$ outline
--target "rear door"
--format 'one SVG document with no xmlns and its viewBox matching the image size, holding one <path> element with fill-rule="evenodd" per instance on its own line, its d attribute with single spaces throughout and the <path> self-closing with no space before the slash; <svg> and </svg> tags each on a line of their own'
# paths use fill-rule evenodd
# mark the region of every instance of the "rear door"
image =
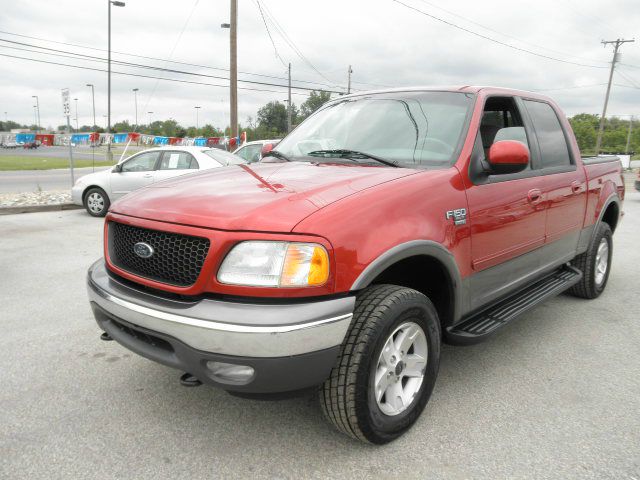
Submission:
<svg viewBox="0 0 640 480">
<path fill-rule="evenodd" d="M 183 151 L 163 151 L 162 157 L 160 161 L 157 169 L 154 173 L 154 182 L 160 181 L 166 179 L 187 173 L 199 169 L 199 165 L 197 161 L 191 153 Z"/>
<path fill-rule="evenodd" d="M 563 129 L 558 117 L 558 112 L 548 103 L 542 101 L 525 99 L 524 104 L 536 135 L 544 182 L 544 189 L 548 207 L 546 219 L 546 243 L 552 247 L 547 249 L 549 255 L 559 259 L 568 256 L 572 256 L 576 249 L 581 228 L 583 224 L 586 205 L 586 175 L 583 167 L 578 167 L 569 147 L 567 132 Z"/>
<path fill-rule="evenodd" d="M 114 200 L 132 191 L 152 183 L 154 180 L 154 170 L 162 152 L 158 150 L 153 151 L 140 153 L 128 159 L 122 164 L 122 168 L 120 172 L 112 172 L 110 182 L 111 192 Z"/>
</svg>

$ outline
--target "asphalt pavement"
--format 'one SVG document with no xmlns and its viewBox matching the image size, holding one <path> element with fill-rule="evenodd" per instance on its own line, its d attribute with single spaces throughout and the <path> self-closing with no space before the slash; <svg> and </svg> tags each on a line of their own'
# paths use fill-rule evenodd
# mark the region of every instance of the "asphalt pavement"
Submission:
<svg viewBox="0 0 640 480">
<path fill-rule="evenodd" d="M 71 174 L 69 169 L 54 169 L 52 170 L 0 171 L 0 194 L 5 193 L 35 192 L 39 190 L 45 191 L 58 190 L 71 190 Z M 74 176 L 75 180 L 96 170 L 96 172 L 110 168 L 102 166 L 94 169 L 90 167 L 74 169 Z"/>
<path fill-rule="evenodd" d="M 630 190 L 625 206 L 626 215 L 615 235 L 613 268 L 607 289 L 598 300 L 589 301 L 562 295 L 540 306 L 483 344 L 470 347 L 443 347 L 440 375 L 430 402 L 416 425 L 401 439 L 382 447 L 361 444 L 338 433 L 326 422 L 313 396 L 269 402 L 236 398 L 211 387 L 185 388 L 178 383 L 180 373 L 132 354 L 114 342 L 101 342 L 86 298 L 85 279 L 86 268 L 101 255 L 102 220 L 89 217 L 83 210 L 0 216 L 0 469 L 0 479 L 120 478 L 124 479 L 205 478 L 283 478 L 528 479 L 640 479 L 640 296 L 637 289 L 640 284 L 640 194 Z"/>
</svg>

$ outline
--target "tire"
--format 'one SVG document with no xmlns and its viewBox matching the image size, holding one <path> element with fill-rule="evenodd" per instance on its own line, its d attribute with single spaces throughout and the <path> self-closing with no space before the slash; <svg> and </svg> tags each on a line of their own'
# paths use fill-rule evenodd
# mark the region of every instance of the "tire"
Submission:
<svg viewBox="0 0 640 480">
<path fill-rule="evenodd" d="M 103 189 L 96 187 L 91 187 L 84 195 L 83 203 L 86 210 L 92 217 L 103 217 L 107 214 L 110 204 L 109 197 Z"/>
<path fill-rule="evenodd" d="M 608 279 L 611 267 L 611 261 L 613 249 L 612 235 L 612 231 L 610 227 L 607 223 L 601 222 L 597 227 L 595 236 L 587 251 L 575 258 L 571 263 L 583 272 L 583 277 L 580 282 L 572 287 L 568 292 L 575 296 L 588 299 L 593 299 L 598 297 L 605 289 Z M 606 266 L 602 272 L 602 263 L 597 261 L 606 258 Z M 606 252 L 603 252 L 603 248 L 606 248 Z M 600 272 L 597 271 L 600 266 Z M 598 253 L 600 249 L 600 256 Z"/>
<path fill-rule="evenodd" d="M 319 394 L 322 410 L 329 421 L 340 431 L 356 439 L 375 444 L 387 443 L 401 436 L 416 422 L 431 395 L 438 373 L 441 339 L 440 323 L 434 306 L 426 296 L 412 289 L 391 285 L 375 285 L 364 290 L 357 298 L 353 319 L 337 360 L 328 378 L 320 388 Z M 399 344 L 401 336 L 415 331 L 415 342 L 405 351 L 384 349 L 386 353 L 382 355 L 383 348 L 395 333 L 395 342 Z M 398 402 L 403 397 L 384 394 L 379 401 L 376 397 L 376 388 L 385 383 L 376 383 L 376 374 L 387 381 L 389 388 L 401 388 L 403 392 L 408 392 L 405 402 Z M 423 362 L 416 360 L 419 353 L 426 358 L 426 369 Z M 419 373 L 411 376 L 414 372 L 422 372 L 422 380 L 418 383 Z M 395 369 L 386 368 L 395 360 Z M 389 353 L 400 353 L 399 360 Z"/>
</svg>

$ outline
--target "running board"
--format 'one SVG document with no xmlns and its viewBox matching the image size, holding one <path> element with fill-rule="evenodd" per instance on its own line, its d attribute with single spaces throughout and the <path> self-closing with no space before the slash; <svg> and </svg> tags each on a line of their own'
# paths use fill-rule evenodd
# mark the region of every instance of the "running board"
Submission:
<svg viewBox="0 0 640 480">
<path fill-rule="evenodd" d="M 455 345 L 469 345 L 481 342 L 506 325 L 523 313 L 550 298 L 556 296 L 579 282 L 582 278 L 582 272 L 569 265 L 565 265 L 547 276 L 528 286 L 511 296 L 502 300 L 486 309 L 467 318 L 455 326 L 447 328 L 445 332 L 446 342 Z"/>
</svg>

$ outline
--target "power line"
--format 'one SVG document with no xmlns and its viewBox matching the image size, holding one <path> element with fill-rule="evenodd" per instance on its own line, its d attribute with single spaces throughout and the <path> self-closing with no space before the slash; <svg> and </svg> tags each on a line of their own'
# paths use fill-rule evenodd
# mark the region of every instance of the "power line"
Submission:
<svg viewBox="0 0 640 480">
<path fill-rule="evenodd" d="M 636 80 L 632 79 L 619 69 L 618 69 L 615 71 L 625 79 L 631 83 L 634 87 L 635 88 L 640 88 L 640 84 L 636 83 Z"/>
<path fill-rule="evenodd" d="M 321 72 L 316 68 L 314 64 L 309 61 L 295 44 L 289 37 L 270 11 L 266 5 L 264 5 L 264 11 L 267 17 L 272 24 L 276 30 L 290 47 L 302 61 L 306 64 L 314 71 L 334 87 L 338 86 L 337 84 L 328 78 Z"/>
<path fill-rule="evenodd" d="M 228 88 L 228 85 L 224 85 L 178 79 L 176 79 L 139 74 L 124 72 L 112 71 L 113 74 L 143 78 L 156 79 L 173 82 L 211 86 L 217 87 Z M 107 72 L 107 70 L 91 67 L 67 64 L 63 63 L 17 56 L 0 53 L 0 56 L 5 57 L 35 62 L 68 67 L 73 68 L 98 72 Z M 280 91 L 247 87 L 237 87 L 243 90 L 276 93 L 280 94 L 284 92 Z M 292 92 L 292 94 L 299 95 L 307 95 L 303 93 Z M 299 87 L 291 87 L 295 89 Z"/>
<path fill-rule="evenodd" d="M 409 9 L 440 22 L 483 39 L 490 41 L 515 50 L 550 60 L 573 65 L 594 68 L 608 68 L 605 66 L 592 65 L 569 61 L 560 59 L 515 46 L 508 43 L 458 25 L 452 22 L 448 21 L 407 4 L 399 0 L 390 0 Z"/>
<path fill-rule="evenodd" d="M 259 10 L 261 17 L 269 38 L 273 47 L 276 58 L 283 64 L 283 66 L 287 67 L 287 63 L 283 60 L 279 54 L 276 46 L 270 31 L 264 16 L 259 0 L 255 0 L 255 2 Z"/>
<path fill-rule="evenodd" d="M 229 68 L 213 67 L 214 66 L 179 61 L 122 52 L 112 50 L 112 54 L 116 53 L 117 54 L 132 57 L 156 61 L 165 62 L 182 65 L 229 72 Z M 11 32 L 0 30 L 0 33 L 29 39 L 79 48 L 96 51 L 107 52 L 107 50 L 95 47 L 66 42 L 62 42 L 43 38 L 19 34 Z M 283 80 L 287 81 L 287 78 L 273 75 L 239 71 L 240 74 Z M 302 80 L 296 80 L 296 82 L 320 85 L 331 87 L 336 85 L 332 83 L 331 85 L 316 81 Z"/>
<path fill-rule="evenodd" d="M 600 83 L 598 84 L 580 85 L 564 87 L 551 88 L 547 89 L 534 89 L 530 91 L 537 92 L 544 92 L 562 90 L 568 90 L 594 87 L 607 85 L 607 83 Z"/>
<path fill-rule="evenodd" d="M 57 56 L 79 60 L 98 62 L 107 62 L 105 58 L 90 55 L 77 53 L 58 49 L 54 49 L 46 47 L 3 39 L 0 38 L 0 42 L 4 42 L 41 49 L 47 51 L 41 52 L 36 50 L 22 49 L 15 47 L 11 47 L 0 45 L 0 47 L 7 48 L 11 48 L 37 54 Z M 118 60 L 112 60 L 112 63 L 128 67 L 148 69 L 157 71 L 216 79 L 223 80 L 229 80 L 230 77 L 185 71 L 129 62 L 125 62 Z M 256 85 L 271 86 L 287 88 L 287 85 L 253 80 L 239 80 L 239 82 L 247 83 Z M 298 86 L 292 86 L 292 88 L 309 91 L 318 90 L 328 91 L 331 93 L 343 93 L 339 91 L 333 91 L 322 89 Z"/>
<path fill-rule="evenodd" d="M 437 9 L 445 12 L 453 16 L 461 19 L 469 23 L 480 27 L 486 30 L 511 39 L 527 45 L 568 57 L 592 62 L 607 63 L 606 61 L 589 59 L 552 49 L 523 40 L 511 35 L 501 32 L 470 19 L 425 0 L 418 0 L 423 3 Z"/>
</svg>

